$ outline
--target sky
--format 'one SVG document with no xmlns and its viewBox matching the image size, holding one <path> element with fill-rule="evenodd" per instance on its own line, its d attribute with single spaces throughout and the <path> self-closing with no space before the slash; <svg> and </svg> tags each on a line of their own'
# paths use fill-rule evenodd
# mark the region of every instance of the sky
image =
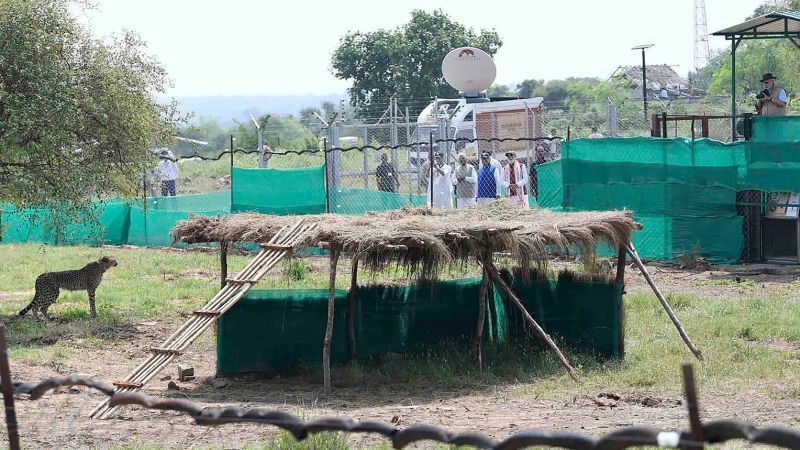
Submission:
<svg viewBox="0 0 800 450">
<path fill-rule="evenodd" d="M 647 53 L 647 64 L 670 64 L 683 76 L 693 68 L 694 26 L 694 0 L 567 0 L 551 1 L 401 0 L 279 1 L 95 0 L 96 8 L 81 15 L 98 38 L 127 29 L 136 31 L 148 43 L 148 49 L 165 67 L 174 84 L 167 94 L 174 96 L 237 95 L 299 95 L 344 93 L 350 82 L 335 78 L 330 71 L 330 57 L 341 37 L 350 31 L 370 31 L 393 28 L 407 22 L 413 9 L 442 10 L 454 20 L 474 29 L 495 29 L 505 43 L 495 56 L 497 68 L 496 84 L 512 84 L 530 78 L 550 80 L 576 76 L 607 78 L 619 65 L 641 65 L 641 53 L 630 48 L 640 44 L 655 44 Z M 741 22 L 760 4 L 762 0 L 705 0 L 709 34 Z M 729 44 L 723 38 L 709 36 L 710 49 L 727 48 Z"/>
</svg>

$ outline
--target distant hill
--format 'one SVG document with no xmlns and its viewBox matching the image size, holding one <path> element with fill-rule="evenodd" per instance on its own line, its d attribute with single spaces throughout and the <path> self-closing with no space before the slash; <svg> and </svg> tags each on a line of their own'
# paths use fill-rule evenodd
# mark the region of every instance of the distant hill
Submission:
<svg viewBox="0 0 800 450">
<path fill-rule="evenodd" d="M 266 113 L 282 115 L 290 114 L 297 115 L 300 110 L 306 107 L 319 107 L 323 101 L 333 102 L 338 105 L 341 100 L 348 100 L 347 94 L 332 94 L 328 95 L 295 95 L 279 96 L 257 95 L 217 96 L 176 97 L 182 111 L 194 113 L 194 119 L 201 116 L 211 117 L 216 119 L 224 126 L 232 124 L 234 119 L 239 120 L 249 120 L 249 114 L 256 115 Z"/>
</svg>

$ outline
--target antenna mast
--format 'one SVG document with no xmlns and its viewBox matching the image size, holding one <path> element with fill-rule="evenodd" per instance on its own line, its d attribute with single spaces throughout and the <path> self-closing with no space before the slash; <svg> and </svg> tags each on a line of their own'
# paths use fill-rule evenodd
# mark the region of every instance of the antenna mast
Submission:
<svg viewBox="0 0 800 450">
<path fill-rule="evenodd" d="M 709 51 L 707 26 L 705 0 L 694 0 L 694 30 L 695 34 L 694 45 L 694 67 L 695 73 L 707 65 L 710 57 Z"/>
</svg>

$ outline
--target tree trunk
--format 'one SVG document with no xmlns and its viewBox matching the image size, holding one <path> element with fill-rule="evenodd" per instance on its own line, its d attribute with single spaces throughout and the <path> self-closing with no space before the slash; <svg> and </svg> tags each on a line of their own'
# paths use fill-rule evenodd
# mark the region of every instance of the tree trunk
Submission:
<svg viewBox="0 0 800 450">
<path fill-rule="evenodd" d="M 485 327 L 486 315 L 486 303 L 488 288 L 490 280 L 487 270 L 484 267 L 483 274 L 483 278 L 479 290 L 479 307 L 477 325 L 477 329 L 475 339 L 475 345 L 478 371 L 482 374 L 482 350 L 483 332 Z"/>
</svg>

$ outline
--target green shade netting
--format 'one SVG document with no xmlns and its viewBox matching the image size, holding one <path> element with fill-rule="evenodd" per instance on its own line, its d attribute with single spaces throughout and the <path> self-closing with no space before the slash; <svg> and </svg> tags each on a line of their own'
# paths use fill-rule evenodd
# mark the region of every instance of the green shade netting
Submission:
<svg viewBox="0 0 800 450">
<path fill-rule="evenodd" d="M 219 320 L 217 369 L 219 374 L 250 372 L 273 372 L 299 366 L 320 366 L 322 358 L 322 346 L 327 320 L 328 290 L 252 290 Z M 466 342 L 474 336 L 478 312 L 479 278 L 423 283 L 408 286 L 370 286 L 358 288 L 358 299 L 354 322 L 359 358 L 367 358 L 390 352 L 403 352 L 419 347 L 454 341 Z M 526 287 L 516 282 L 514 287 L 526 303 L 527 309 L 535 316 L 544 314 L 547 331 L 573 345 L 606 357 L 621 356 L 621 290 L 617 286 L 574 282 L 568 286 L 546 281 Z M 513 306 L 494 289 L 495 294 L 487 315 L 486 338 L 503 341 L 510 337 L 526 333 Z M 348 305 L 347 292 L 336 291 L 331 358 L 332 363 L 346 362 L 349 354 L 346 329 Z"/>
<path fill-rule="evenodd" d="M 427 204 L 427 195 L 405 194 L 378 191 L 360 188 L 335 187 L 330 189 L 330 208 L 332 213 L 345 214 L 361 214 L 371 211 L 382 211 L 400 209 L 407 206 L 423 206 Z"/>
<path fill-rule="evenodd" d="M 251 211 L 269 214 L 285 215 L 300 214 L 313 214 L 324 213 L 326 207 L 325 174 L 323 165 L 317 167 L 290 169 L 252 169 L 232 168 L 232 183 L 231 212 L 242 212 Z"/>
</svg>

